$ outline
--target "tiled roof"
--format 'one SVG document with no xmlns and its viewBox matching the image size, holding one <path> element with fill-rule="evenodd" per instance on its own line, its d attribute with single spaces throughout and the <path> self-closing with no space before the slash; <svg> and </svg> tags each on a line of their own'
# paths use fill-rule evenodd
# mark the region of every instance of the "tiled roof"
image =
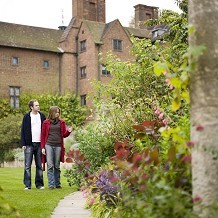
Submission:
<svg viewBox="0 0 218 218">
<path fill-rule="evenodd" d="M 61 37 L 59 42 L 65 41 L 70 33 L 70 30 L 73 28 L 77 28 L 78 30 L 81 22 L 75 17 L 73 17 L 70 22 L 66 29 L 65 28 L 64 32 Z"/>
<path fill-rule="evenodd" d="M 58 48 L 58 43 L 64 31 L 58 30 L 45 28 L 29 26 L 10 23 L 0 22 L 0 45 L 13 47 L 30 49 L 48 51 L 57 52 L 61 52 Z"/>
<path fill-rule="evenodd" d="M 118 21 L 119 22 L 117 19 L 109 23 L 105 24 L 106 23 L 102 23 L 91 21 L 85 20 L 83 21 L 84 23 L 87 27 L 92 35 L 94 39 L 95 43 L 101 44 L 102 42 L 102 38 L 114 23 Z M 143 38 L 151 38 L 151 31 L 144 29 L 140 29 L 127 27 L 123 27 L 126 32 L 130 38 L 131 34 L 132 35 L 136 37 Z"/>
<path fill-rule="evenodd" d="M 103 34 L 103 35 L 102 38 L 110 28 L 117 22 L 119 22 L 119 20 L 117 19 L 115 20 L 114 20 L 106 24 Z"/>
<path fill-rule="evenodd" d="M 87 27 L 92 35 L 95 42 L 95 43 L 100 44 L 102 43 L 101 39 L 105 28 L 105 23 L 101 23 L 92 21 L 84 20 L 83 22 Z"/>
<path fill-rule="evenodd" d="M 136 37 L 143 38 L 151 38 L 151 31 L 145 29 L 133 28 L 128 27 L 124 27 L 124 28 L 126 31 L 130 36 L 132 35 Z"/>
<path fill-rule="evenodd" d="M 63 52 L 59 47 L 58 49 L 58 44 L 60 41 L 64 41 L 67 37 L 71 28 L 75 25 L 77 26 L 73 18 L 65 31 L 61 30 L 50 29 L 46 28 L 29 26 L 4 22 L 0 22 L 0 45 L 13 47 L 30 49 L 47 51 L 56 52 Z M 111 22 L 106 24 L 92 21 L 84 20 L 84 24 L 86 25 L 93 37 L 94 42 L 98 44 L 102 44 L 102 38 L 110 28 L 117 20 Z M 123 27 L 129 36 L 134 35 L 132 36 L 143 38 L 150 38 L 151 31 L 143 29 L 139 29 L 127 27 Z"/>
</svg>

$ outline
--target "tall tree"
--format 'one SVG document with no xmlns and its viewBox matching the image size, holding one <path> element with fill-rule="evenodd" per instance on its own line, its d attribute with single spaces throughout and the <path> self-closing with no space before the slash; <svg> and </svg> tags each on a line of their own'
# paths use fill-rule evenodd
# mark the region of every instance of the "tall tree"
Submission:
<svg viewBox="0 0 218 218">
<path fill-rule="evenodd" d="M 193 46 L 206 45 L 206 51 L 198 59 L 195 64 L 195 70 L 191 74 L 190 82 L 191 108 L 191 140 L 195 143 L 192 152 L 192 172 L 193 176 L 192 180 L 193 188 L 193 197 L 202 200 L 202 205 L 210 205 L 218 202 L 218 41 L 217 43 L 218 35 L 217 25 L 218 23 L 218 7 L 217 0 L 189 0 L 188 11 L 189 9 L 189 24 L 193 26 L 194 31 L 189 37 L 190 48 Z M 198 210 L 199 216 L 209 218 L 211 213 L 210 209 L 202 209 L 205 207 L 201 207 L 202 210 Z M 190 61 L 193 65 L 193 60 L 191 57 Z"/>
</svg>

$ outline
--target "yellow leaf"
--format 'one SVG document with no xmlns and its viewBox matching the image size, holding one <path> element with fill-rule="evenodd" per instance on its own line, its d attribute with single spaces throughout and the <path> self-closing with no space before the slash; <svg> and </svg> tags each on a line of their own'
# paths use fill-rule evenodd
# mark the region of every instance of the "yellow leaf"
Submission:
<svg viewBox="0 0 218 218">
<path fill-rule="evenodd" d="M 158 76 L 159 76 L 164 72 L 168 70 L 168 68 L 167 64 L 163 62 L 164 63 L 160 62 L 156 62 L 153 67 L 154 67 L 154 73 Z"/>
<path fill-rule="evenodd" d="M 172 85 L 176 88 L 181 88 L 181 80 L 177 78 L 171 78 L 170 81 Z"/>
<path fill-rule="evenodd" d="M 184 99 L 189 105 L 190 101 L 190 98 L 189 91 L 185 90 L 187 91 L 183 91 L 181 94 L 182 99 Z"/>
<path fill-rule="evenodd" d="M 171 146 L 169 150 L 168 151 L 168 159 L 169 161 L 173 161 L 175 159 L 176 155 L 176 150 L 174 146 L 172 148 Z"/>
<path fill-rule="evenodd" d="M 173 111 L 177 111 L 180 107 L 180 102 L 173 100 L 171 106 L 171 107 Z"/>
</svg>

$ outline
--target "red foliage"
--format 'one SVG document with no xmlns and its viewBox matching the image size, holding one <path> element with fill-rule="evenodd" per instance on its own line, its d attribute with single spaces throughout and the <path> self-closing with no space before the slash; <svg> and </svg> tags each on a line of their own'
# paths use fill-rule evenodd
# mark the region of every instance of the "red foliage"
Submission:
<svg viewBox="0 0 218 218">
<path fill-rule="evenodd" d="M 143 124 L 135 125 L 131 126 L 138 132 L 134 135 L 134 138 L 141 138 L 145 136 L 146 135 L 151 136 L 153 138 L 157 138 L 159 135 L 158 131 L 160 127 L 164 126 L 164 124 L 158 120 L 154 120 L 148 121 L 150 120 L 146 120 L 141 123 Z"/>
</svg>

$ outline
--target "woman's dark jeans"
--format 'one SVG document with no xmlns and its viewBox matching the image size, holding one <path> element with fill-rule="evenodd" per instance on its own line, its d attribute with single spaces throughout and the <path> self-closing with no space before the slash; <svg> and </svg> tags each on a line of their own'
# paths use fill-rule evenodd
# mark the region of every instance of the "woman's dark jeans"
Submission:
<svg viewBox="0 0 218 218">
<path fill-rule="evenodd" d="M 31 188 L 31 167 L 33 158 L 34 156 L 36 169 L 35 180 L 35 184 L 36 188 L 40 188 L 40 187 L 44 186 L 43 178 L 43 174 L 41 157 L 42 153 L 41 152 L 40 143 L 36 142 L 35 142 L 30 146 L 26 146 L 26 148 L 24 151 L 25 160 L 24 173 L 24 183 L 25 187 Z"/>
</svg>

